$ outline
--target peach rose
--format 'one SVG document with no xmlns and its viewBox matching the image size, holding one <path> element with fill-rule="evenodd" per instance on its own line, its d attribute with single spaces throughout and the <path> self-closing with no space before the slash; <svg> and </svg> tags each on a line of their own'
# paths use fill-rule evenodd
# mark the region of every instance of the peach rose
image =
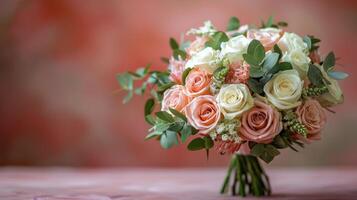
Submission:
<svg viewBox="0 0 357 200">
<path fill-rule="evenodd" d="M 241 127 L 239 131 L 239 134 L 244 140 L 267 144 L 272 142 L 273 138 L 280 133 L 283 127 L 281 114 L 276 110 L 269 105 L 259 100 L 255 100 L 255 107 L 243 114 L 241 123 Z"/>
<path fill-rule="evenodd" d="M 265 48 L 266 52 L 267 51 L 273 48 L 273 47 L 279 40 L 283 34 L 283 31 L 279 29 L 273 28 L 266 28 L 262 29 L 256 29 L 248 30 L 247 34 L 247 38 L 250 39 L 255 39 L 260 41 Z"/>
<path fill-rule="evenodd" d="M 212 79 L 212 75 L 208 73 L 197 68 L 196 68 L 192 70 L 191 71 L 186 78 L 185 86 L 186 88 L 186 92 L 187 96 L 194 97 L 196 97 L 202 95 L 210 94 L 210 86 Z"/>
<path fill-rule="evenodd" d="M 191 103 L 186 106 L 185 111 L 188 121 L 193 127 L 200 131 L 200 133 L 206 134 L 208 133 L 215 128 L 217 124 L 221 117 L 221 114 L 220 109 L 214 97 L 210 95 L 202 95 L 204 96 L 195 97 L 197 98 L 193 99 Z"/>
<path fill-rule="evenodd" d="M 169 62 L 169 66 L 168 66 L 170 73 L 170 77 L 169 75 L 170 80 L 178 84 L 182 84 L 182 74 L 185 68 L 185 63 L 187 63 L 183 60 L 176 60 L 172 57 Z"/>
<path fill-rule="evenodd" d="M 249 69 L 250 65 L 245 62 L 242 64 L 241 62 L 237 62 L 230 65 L 229 71 L 225 79 L 226 83 L 232 84 L 245 83 L 248 81 L 250 73 L 249 74 Z"/>
<path fill-rule="evenodd" d="M 303 124 L 304 124 L 308 132 L 309 136 L 315 135 L 317 134 L 318 135 L 326 123 L 326 116 L 324 111 L 322 107 L 318 101 L 313 99 L 309 99 L 297 108 L 296 113 L 298 116 L 299 121 Z"/>
<path fill-rule="evenodd" d="M 209 38 L 207 36 L 203 36 L 201 37 L 196 37 L 196 38 L 190 45 L 186 50 L 186 52 L 189 56 L 190 57 L 205 48 L 205 44 L 208 40 Z"/>
<path fill-rule="evenodd" d="M 164 92 L 161 110 L 164 111 L 168 111 L 170 107 L 178 111 L 182 112 L 186 105 L 190 103 L 191 98 L 186 95 L 184 91 L 185 91 L 185 87 L 181 85 L 174 85 L 169 89 Z"/>
</svg>

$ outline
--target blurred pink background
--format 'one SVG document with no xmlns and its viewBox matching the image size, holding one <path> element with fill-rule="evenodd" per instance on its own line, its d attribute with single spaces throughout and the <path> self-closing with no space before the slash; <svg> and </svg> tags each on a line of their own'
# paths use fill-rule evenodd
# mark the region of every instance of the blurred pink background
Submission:
<svg viewBox="0 0 357 200">
<path fill-rule="evenodd" d="M 329 120 L 321 141 L 309 145 L 299 153 L 287 149 L 273 162 L 273 166 L 357 165 L 356 147 L 357 135 L 357 93 L 355 92 L 357 67 L 357 2 L 353 0 L 349 1 L 226 1 L 200 0 L 196 1 L 164 0 L 124 0 L 2 0 L 0 4 L 0 92 L 0 165 L 36 165 L 109 166 L 226 166 L 229 157 L 211 152 L 210 160 L 206 161 L 204 152 L 187 152 L 185 144 L 167 151 L 155 141 L 144 142 L 148 127 L 143 118 L 143 105 L 146 99 L 137 97 L 129 104 L 122 106 L 121 101 L 125 94 L 116 95 L 114 91 L 118 89 L 115 74 L 151 63 L 158 69 L 164 69 L 165 65 L 161 64 L 160 57 L 171 55 L 168 43 L 169 37 L 179 38 L 180 34 L 192 27 L 200 26 L 204 20 L 210 19 L 217 27 L 224 29 L 229 17 L 236 16 L 244 23 L 260 23 L 260 19 L 267 19 L 271 14 L 278 20 L 283 20 L 289 23 L 288 31 L 296 32 L 302 35 L 311 34 L 321 39 L 321 54 L 326 55 L 331 49 L 341 58 L 338 62 L 350 77 L 340 83 L 345 92 L 345 104 L 335 107 L 336 115 L 329 114 Z"/>
</svg>

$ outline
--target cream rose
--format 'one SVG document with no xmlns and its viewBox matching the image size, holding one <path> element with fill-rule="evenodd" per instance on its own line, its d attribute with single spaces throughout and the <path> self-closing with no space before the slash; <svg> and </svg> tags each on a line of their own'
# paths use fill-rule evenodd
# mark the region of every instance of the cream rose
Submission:
<svg viewBox="0 0 357 200">
<path fill-rule="evenodd" d="M 209 133 L 209 132 L 215 128 L 217 124 L 220 119 L 221 115 L 220 109 L 214 97 L 210 95 L 204 95 L 202 96 L 196 97 L 191 103 L 186 106 L 185 111 L 188 121 L 193 127 L 200 131 L 200 133 L 205 134 Z"/>
<path fill-rule="evenodd" d="M 246 111 L 253 107 L 254 104 L 253 99 L 248 88 L 245 84 L 225 84 L 227 85 L 223 85 L 218 94 L 216 98 L 219 105 L 223 114 L 226 119 L 232 119 L 236 117 L 240 116 Z"/>
<path fill-rule="evenodd" d="M 197 53 L 193 55 L 191 59 L 188 60 L 185 66 L 185 68 L 198 68 L 205 71 L 209 73 L 213 73 L 218 67 L 218 51 L 217 51 L 210 47 L 206 47 L 206 48 Z"/>
<path fill-rule="evenodd" d="M 317 100 L 311 99 L 309 99 L 297 108 L 296 112 L 299 120 L 302 124 L 304 124 L 310 136 L 312 135 L 319 134 L 322 129 L 326 123 L 326 116 L 324 111 L 322 107 Z"/>
<path fill-rule="evenodd" d="M 276 107 L 281 110 L 285 110 L 293 108 L 299 106 L 301 102 L 299 101 L 302 93 L 303 81 L 300 79 L 299 74 L 296 70 L 287 70 L 276 73 L 270 81 L 268 81 L 264 87 L 264 91 L 269 102 L 273 104 Z"/>
<path fill-rule="evenodd" d="M 168 111 L 170 107 L 171 108 L 181 112 L 185 107 L 186 105 L 190 103 L 191 98 L 186 95 L 184 91 L 185 91 L 185 87 L 181 85 L 174 85 L 169 89 L 164 92 L 161 110 L 164 111 Z"/>
<path fill-rule="evenodd" d="M 202 95 L 210 94 L 210 87 L 212 80 L 212 75 L 211 75 L 205 71 L 203 71 L 199 69 L 192 69 L 186 78 L 185 86 L 186 90 L 185 91 L 186 95 L 192 97 L 196 97 Z"/>
<path fill-rule="evenodd" d="M 334 105 L 343 103 L 344 99 L 343 93 L 341 89 L 337 80 L 333 79 L 330 77 L 328 75 L 325 71 L 322 66 L 318 65 L 317 65 L 321 71 L 324 77 L 330 84 L 325 85 L 328 89 L 328 93 L 322 94 L 318 99 L 322 105 L 327 106 L 332 106 Z"/>
<path fill-rule="evenodd" d="M 301 37 L 294 33 L 285 32 L 284 34 L 278 42 L 278 45 L 283 52 L 290 52 L 294 50 L 300 50 L 306 54 L 308 54 L 308 47 Z"/>
<path fill-rule="evenodd" d="M 281 37 L 283 32 L 282 30 L 275 28 L 265 28 L 263 29 L 254 29 L 248 30 L 247 34 L 247 38 L 250 39 L 255 39 L 260 41 L 264 47 L 266 51 L 271 50 Z"/>
<path fill-rule="evenodd" d="M 232 63 L 239 62 L 243 60 L 243 53 L 244 55 L 247 51 L 247 49 L 251 40 L 242 35 L 240 35 L 230 39 L 230 40 L 221 44 L 221 52 L 219 56 L 222 59 L 226 58 L 227 59 Z"/>
<path fill-rule="evenodd" d="M 272 142 L 275 136 L 279 134 L 283 128 L 282 119 L 280 112 L 276 110 L 267 104 L 259 100 L 254 101 L 255 106 L 247 112 L 243 114 L 241 122 L 241 127 L 239 131 L 239 134 L 244 140 L 267 144 Z"/>
<path fill-rule="evenodd" d="M 286 52 L 282 58 L 282 61 L 289 62 L 292 64 L 293 68 L 297 70 L 299 73 L 301 78 L 304 79 L 306 78 L 308 69 L 309 67 L 310 59 L 303 51 L 296 49 L 298 50 L 293 50 L 289 52 Z"/>
</svg>

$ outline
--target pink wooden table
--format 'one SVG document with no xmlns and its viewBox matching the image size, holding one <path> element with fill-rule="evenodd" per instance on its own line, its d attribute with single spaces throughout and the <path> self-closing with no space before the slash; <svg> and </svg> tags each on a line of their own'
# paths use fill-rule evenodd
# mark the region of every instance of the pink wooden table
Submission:
<svg viewBox="0 0 357 200">
<path fill-rule="evenodd" d="M 0 200 L 15 200 L 25 199 L 38 200 L 127 200 L 131 199 L 144 200 L 175 200 L 179 199 L 186 200 L 192 200 L 237 199 L 237 197 L 219 196 L 218 191 L 225 172 L 224 168 L 214 169 L 205 169 L 201 168 L 191 169 L 151 169 L 147 168 L 125 169 L 79 169 L 57 168 L 0 168 Z M 271 178 L 274 195 L 263 199 L 282 199 L 286 200 L 295 199 L 357 199 L 357 169 L 348 169 L 344 168 L 336 169 L 307 169 L 285 168 L 283 169 L 273 169 L 267 170 Z M 250 197 L 245 199 L 255 199 Z"/>
</svg>

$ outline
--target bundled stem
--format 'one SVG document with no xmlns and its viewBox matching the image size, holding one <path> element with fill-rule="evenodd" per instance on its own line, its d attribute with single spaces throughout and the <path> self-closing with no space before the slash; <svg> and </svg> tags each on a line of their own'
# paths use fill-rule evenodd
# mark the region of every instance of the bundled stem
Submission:
<svg viewBox="0 0 357 200">
<path fill-rule="evenodd" d="M 233 155 L 225 178 L 221 190 L 221 194 L 228 193 L 230 187 L 231 187 L 230 191 L 233 196 L 237 196 L 238 195 L 244 197 L 248 194 L 255 196 L 267 196 L 271 194 L 271 188 L 268 176 L 263 169 L 258 160 L 255 156 L 247 155 L 242 155 L 236 154 Z"/>
</svg>

